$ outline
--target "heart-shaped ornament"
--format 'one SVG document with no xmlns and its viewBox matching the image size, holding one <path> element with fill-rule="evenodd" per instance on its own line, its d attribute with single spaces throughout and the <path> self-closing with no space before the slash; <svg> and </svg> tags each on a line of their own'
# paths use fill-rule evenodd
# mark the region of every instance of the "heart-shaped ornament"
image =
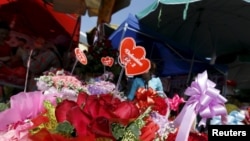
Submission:
<svg viewBox="0 0 250 141">
<path fill-rule="evenodd" d="M 76 57 L 80 63 L 83 63 L 81 64 L 86 65 L 88 63 L 87 58 L 83 51 L 82 52 L 80 48 L 75 48 L 74 52 L 75 52 Z"/>
<path fill-rule="evenodd" d="M 119 50 L 119 57 L 121 62 L 125 67 L 125 72 L 127 76 L 139 75 L 144 73 L 148 71 L 150 68 L 151 67 L 150 60 L 145 57 L 146 56 L 146 52 L 144 47 L 140 46 L 136 46 L 134 39 L 130 37 L 127 37 L 122 40 Z"/>
<path fill-rule="evenodd" d="M 107 57 L 103 57 L 102 56 L 101 61 L 104 66 L 107 66 L 112 67 L 112 66 L 114 62 L 114 58 L 113 57 L 105 56 Z"/>
</svg>

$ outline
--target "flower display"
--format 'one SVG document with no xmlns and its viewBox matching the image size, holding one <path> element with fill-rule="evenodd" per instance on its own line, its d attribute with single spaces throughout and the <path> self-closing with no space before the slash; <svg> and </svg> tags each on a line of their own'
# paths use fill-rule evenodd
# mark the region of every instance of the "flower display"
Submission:
<svg viewBox="0 0 250 141">
<path fill-rule="evenodd" d="M 78 93 L 82 91 L 87 91 L 86 87 L 84 82 L 79 80 L 77 77 L 72 75 L 68 72 L 64 70 L 60 70 L 52 69 L 49 71 L 44 72 L 44 75 L 41 76 L 37 78 L 36 77 L 38 90 L 44 91 L 44 95 L 45 94 L 57 93 L 59 98 L 61 96 L 62 98 L 75 99 Z"/>
<path fill-rule="evenodd" d="M 53 93 L 47 89 L 40 91 L 25 93 L 19 93 L 11 97 L 10 107 L 4 109 L 0 114 L 0 140 L 36 141 L 52 140 L 69 141 L 96 141 L 94 140 L 121 141 L 151 141 L 155 140 L 160 141 L 177 141 L 182 140 L 184 135 L 187 136 L 183 141 L 191 141 L 208 140 L 207 134 L 189 129 L 192 127 L 181 128 L 181 121 L 185 118 L 184 122 L 189 123 L 187 120 L 190 120 L 190 125 L 196 124 L 192 119 L 189 119 L 190 114 L 198 114 L 202 115 L 202 113 L 195 113 L 192 108 L 187 109 L 188 105 L 200 104 L 200 90 L 205 92 L 201 94 L 208 94 L 205 88 L 209 87 L 213 88 L 214 86 L 206 77 L 204 73 L 200 74 L 191 86 L 186 89 L 186 94 L 191 95 L 189 99 L 185 101 L 185 105 L 181 110 L 182 116 L 178 115 L 174 119 L 170 119 L 170 111 L 175 111 L 184 100 L 177 95 L 171 99 L 159 96 L 156 91 L 150 88 L 140 88 L 136 91 L 134 100 L 128 100 L 119 98 L 113 90 L 115 87 L 111 82 L 103 81 L 97 81 L 94 88 L 92 83 L 86 83 L 84 87 L 86 91 L 76 91 L 73 89 L 76 94 L 74 99 L 61 96 L 62 90 L 57 87 L 57 81 L 65 82 L 69 81 L 76 86 L 82 86 L 81 82 L 75 78 L 65 76 L 71 76 L 60 70 L 58 71 L 45 73 L 44 77 L 48 75 L 49 81 L 39 80 L 44 82 L 45 86 L 49 88 L 55 88 L 57 92 Z M 242 123 L 247 118 L 240 113 L 235 111 L 228 115 L 230 123 Z M 223 97 L 211 104 L 219 102 L 223 103 Z M 90 90 L 97 87 L 100 90 Z M 68 85 L 59 85 L 68 88 Z M 106 91 L 101 87 L 107 87 Z M 224 116 L 222 113 L 217 116 Z M 212 117 L 210 114 L 206 116 Z"/>
<path fill-rule="evenodd" d="M 96 95 L 101 94 L 112 93 L 115 89 L 116 86 L 114 86 L 116 85 L 108 81 L 97 81 L 88 85 L 87 86 L 88 91 L 90 94 L 94 94 Z"/>
</svg>

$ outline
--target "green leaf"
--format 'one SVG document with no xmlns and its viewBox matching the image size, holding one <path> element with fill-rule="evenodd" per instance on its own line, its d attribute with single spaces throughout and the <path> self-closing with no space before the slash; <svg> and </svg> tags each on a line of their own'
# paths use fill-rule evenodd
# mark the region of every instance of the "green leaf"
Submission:
<svg viewBox="0 0 250 141">
<path fill-rule="evenodd" d="M 113 135 L 117 140 L 123 137 L 125 132 L 125 127 L 120 124 L 114 123 L 112 125 L 112 133 Z"/>
<path fill-rule="evenodd" d="M 74 132 L 74 128 L 68 121 L 64 121 L 66 122 L 59 123 L 57 127 L 56 128 L 56 132 L 60 133 L 64 135 L 70 135 Z"/>
<path fill-rule="evenodd" d="M 130 132 L 133 133 L 136 137 L 137 138 L 138 138 L 140 134 L 140 127 L 138 127 L 138 125 L 134 123 L 132 124 L 130 124 L 127 129 L 128 130 L 132 131 Z"/>
</svg>

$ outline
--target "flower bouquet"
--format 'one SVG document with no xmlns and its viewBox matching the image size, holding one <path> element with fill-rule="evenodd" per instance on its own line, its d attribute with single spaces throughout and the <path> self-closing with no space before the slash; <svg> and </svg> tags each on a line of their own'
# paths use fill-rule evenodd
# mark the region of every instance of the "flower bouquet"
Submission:
<svg viewBox="0 0 250 141">
<path fill-rule="evenodd" d="M 77 78 L 77 76 L 74 76 L 72 75 L 68 72 L 64 70 L 51 69 L 51 70 L 44 72 L 43 75 L 37 78 L 34 78 L 37 80 L 37 84 L 38 90 L 43 91 L 44 91 L 44 95 L 45 94 L 57 93 L 59 98 L 60 97 L 69 99 L 71 98 L 75 99 L 79 92 L 86 91 L 87 88 L 86 87 L 85 83 Z"/>
<path fill-rule="evenodd" d="M 52 93 L 48 90 L 46 95 L 43 91 L 39 91 L 27 93 L 19 93 L 12 97 L 11 96 L 10 107 L 0 113 L 0 140 L 37 141 L 52 140 L 59 141 L 93 141 L 97 140 L 118 141 L 154 141 L 170 141 L 174 140 L 179 141 L 184 141 L 207 140 L 207 136 L 205 133 L 193 132 L 191 129 L 194 122 L 190 115 L 191 114 L 209 118 L 220 115 L 225 115 L 225 113 L 209 114 L 203 115 L 199 109 L 193 110 L 197 106 L 202 108 L 200 110 L 207 109 L 201 105 L 202 97 L 207 100 L 215 98 L 205 96 L 216 96 L 217 100 L 212 100 L 212 103 L 206 102 L 206 105 L 211 107 L 217 104 L 223 109 L 223 103 L 225 100 L 219 96 L 217 90 L 209 91 L 215 86 L 210 81 L 206 79 L 206 75 L 203 73 L 188 87 L 185 93 L 189 95 L 189 99 L 184 101 L 179 96 L 172 99 L 160 97 L 157 92 L 150 88 L 139 88 L 136 93 L 134 100 L 130 101 L 118 98 L 115 94 L 109 91 L 104 91 L 97 94 L 90 90 L 77 92 L 74 99 L 70 99 L 66 97 L 62 99 L 58 93 L 62 92 Z M 185 105 L 175 119 L 169 120 L 169 114 L 170 110 L 178 110 L 176 106 L 185 101 Z M 190 123 L 190 126 L 183 128 L 182 123 Z M 51 86 L 58 88 L 53 80 L 48 82 L 53 82 Z M 214 92 L 213 95 L 209 92 Z M 52 76 L 56 76 L 54 73 Z M 200 122 L 204 122 L 202 119 Z"/>
</svg>

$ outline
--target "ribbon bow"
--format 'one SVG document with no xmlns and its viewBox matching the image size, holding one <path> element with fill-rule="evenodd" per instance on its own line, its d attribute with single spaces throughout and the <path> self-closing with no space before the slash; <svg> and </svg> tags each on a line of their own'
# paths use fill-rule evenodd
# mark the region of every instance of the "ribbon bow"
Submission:
<svg viewBox="0 0 250 141">
<path fill-rule="evenodd" d="M 227 117 L 227 124 L 230 125 L 244 125 L 244 123 L 242 122 L 245 118 L 245 117 L 244 113 L 234 110 L 235 111 L 230 112 L 230 113 Z M 211 125 L 221 125 L 224 123 L 221 123 L 222 119 L 221 121 L 221 116 L 215 116 L 215 118 L 214 116 L 210 122 Z"/>
<path fill-rule="evenodd" d="M 199 114 L 202 118 L 202 119 L 199 125 L 205 125 L 206 120 L 207 118 L 211 118 L 215 116 L 222 115 L 226 115 L 227 113 L 226 109 L 224 105 L 224 104 L 227 100 L 221 95 L 219 90 L 215 88 L 216 84 L 208 79 L 207 77 L 207 73 L 205 72 L 201 74 L 198 74 L 198 76 L 194 82 L 192 82 L 191 87 L 188 87 L 185 92 L 186 95 L 190 96 L 189 100 L 187 101 L 187 105 L 194 105 L 196 114 L 199 113 Z"/>
<path fill-rule="evenodd" d="M 185 101 L 181 96 L 180 98 L 178 94 L 175 94 L 173 98 L 171 99 L 172 98 L 168 98 L 168 102 L 171 110 L 176 111 L 178 111 L 179 107 L 179 105 L 185 102 Z"/>
<path fill-rule="evenodd" d="M 155 103 L 154 98 L 155 96 L 156 98 L 157 94 L 152 88 L 147 89 L 143 88 L 138 88 L 138 90 L 137 90 L 135 99 L 136 99 L 138 108 L 143 109 L 147 109 L 148 106 L 149 108 L 149 106 L 154 104 Z"/>
<path fill-rule="evenodd" d="M 152 110 L 159 112 L 162 115 L 166 115 L 168 111 L 168 106 L 165 100 L 165 98 L 160 97 L 157 93 L 156 91 L 151 88 L 146 89 L 144 88 L 139 88 L 136 93 L 136 99 L 135 97 L 136 106 L 141 110 L 139 111 L 144 111 L 146 109 L 150 106 L 152 106 Z"/>
<path fill-rule="evenodd" d="M 231 113 L 227 116 L 228 124 L 231 125 L 244 125 L 244 123 L 242 122 L 245 118 L 245 117 L 244 113 L 237 111 L 234 111 L 230 112 Z"/>
<path fill-rule="evenodd" d="M 226 116 L 227 114 L 226 108 L 225 108 L 224 104 L 227 100 L 222 96 L 220 95 L 220 91 L 215 88 L 216 84 L 209 80 L 206 71 L 202 72 L 204 73 L 198 74 L 198 75 L 195 80 L 191 84 L 191 86 L 186 89 L 185 94 L 191 97 L 188 100 L 180 113 L 176 118 L 174 122 L 175 126 L 180 126 L 179 131 L 176 138 L 177 141 L 186 141 L 188 137 L 191 127 L 194 122 L 196 118 L 197 114 L 199 114 L 202 118 L 199 124 L 200 125 L 205 125 L 207 118 L 211 118 L 215 116 L 221 115 Z"/>
</svg>

